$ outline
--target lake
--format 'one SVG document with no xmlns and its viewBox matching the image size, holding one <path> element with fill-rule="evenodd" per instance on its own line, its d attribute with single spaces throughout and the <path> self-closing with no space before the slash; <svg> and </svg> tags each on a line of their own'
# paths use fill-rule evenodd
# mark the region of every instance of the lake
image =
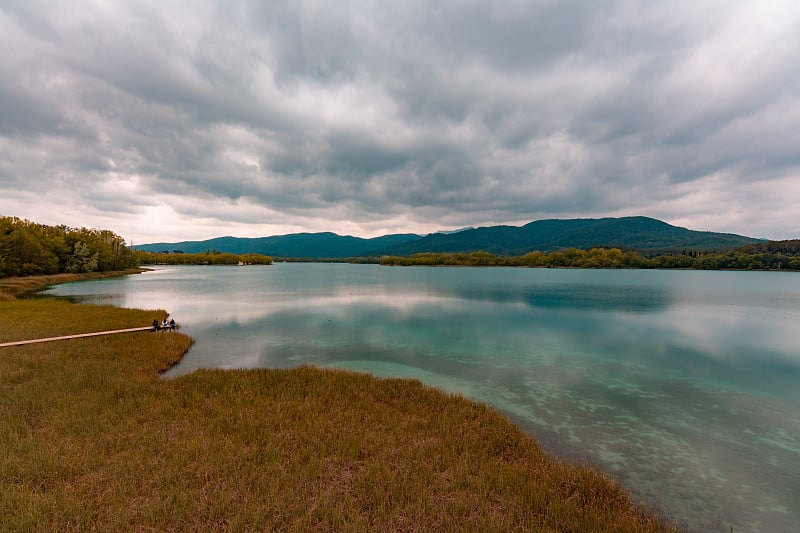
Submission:
<svg viewBox="0 0 800 533">
<path fill-rule="evenodd" d="M 307 364 L 355 370 L 382 376 L 408 377 L 495 406 L 552 452 L 598 466 L 620 481 L 640 500 L 695 531 L 799 531 L 800 519 L 800 273 L 420 267 L 299 263 L 244 267 L 164 266 L 140 275 L 59 285 L 46 292 L 82 302 L 169 311 L 197 344 L 166 376 L 173 377 L 201 368 L 284 368 Z"/>
</svg>

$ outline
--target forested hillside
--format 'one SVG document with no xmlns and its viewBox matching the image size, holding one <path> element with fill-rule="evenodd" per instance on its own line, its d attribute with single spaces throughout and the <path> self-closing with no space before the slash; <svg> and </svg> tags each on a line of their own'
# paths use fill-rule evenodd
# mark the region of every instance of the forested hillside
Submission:
<svg viewBox="0 0 800 533">
<path fill-rule="evenodd" d="M 194 254 L 217 251 L 222 253 L 243 254 L 250 254 L 254 253 L 287 258 L 338 258 L 376 255 L 381 250 L 407 242 L 419 239 L 420 235 L 410 234 L 394 234 L 368 239 L 350 236 L 342 236 L 329 232 L 320 233 L 301 233 L 254 238 L 221 237 L 200 241 L 187 241 L 171 243 L 157 243 L 138 245 L 133 249 L 152 252 L 171 252 L 178 251 L 189 254 Z"/>
<path fill-rule="evenodd" d="M 592 248 L 618 248 L 643 252 L 678 252 L 684 250 L 702 251 L 731 249 L 758 242 L 758 239 L 733 234 L 697 231 L 671 225 L 656 219 L 638 216 L 631 217 L 592 219 L 546 220 L 535 221 L 522 226 L 495 226 L 472 229 L 450 234 L 436 233 L 417 240 L 399 245 L 385 251 L 385 255 L 406 256 L 423 252 L 446 253 L 467 253 L 477 251 L 486 251 L 497 255 L 518 256 L 534 251 L 548 252 L 573 248 L 586 250 Z"/>
<path fill-rule="evenodd" d="M 136 266 L 132 252 L 126 247 L 122 238 L 109 230 L 102 230 L 61 226 L 49 226 L 14 217 L 0 217 L 0 277 L 22 276 L 44 274 L 97 272 L 122 270 Z"/>
<path fill-rule="evenodd" d="M 191 241 L 137 245 L 135 249 L 154 252 L 170 252 L 199 253 L 214 251 L 237 254 L 257 253 L 284 258 L 346 258 L 372 256 L 408 256 L 419 253 L 466 253 L 481 251 L 507 256 L 518 256 L 534 251 L 546 252 L 573 248 L 587 250 L 591 248 L 616 248 L 651 253 L 667 252 L 676 254 L 686 249 L 701 252 L 732 249 L 760 241 L 754 238 L 732 234 L 689 230 L 647 217 L 624 217 L 618 218 L 551 220 L 534 221 L 523 226 L 496 226 L 466 229 L 461 231 L 433 233 L 423 237 L 415 234 L 394 234 L 368 239 L 329 233 L 301 233 L 255 238 L 220 237 L 202 241 Z"/>
</svg>

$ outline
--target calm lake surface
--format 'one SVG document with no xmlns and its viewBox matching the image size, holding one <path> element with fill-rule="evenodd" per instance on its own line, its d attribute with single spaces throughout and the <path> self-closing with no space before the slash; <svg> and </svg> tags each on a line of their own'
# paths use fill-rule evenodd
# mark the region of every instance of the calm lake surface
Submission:
<svg viewBox="0 0 800 533">
<path fill-rule="evenodd" d="M 800 531 L 800 277 L 799 273 L 414 267 L 329 264 L 280 264 L 248 267 L 162 267 L 141 275 L 60 285 L 46 292 L 90 303 L 168 310 L 197 344 L 168 375 L 177 376 L 201 368 L 283 368 L 309 364 L 356 370 L 383 376 L 408 377 L 495 406 L 552 451 L 564 456 L 584 459 L 619 479 L 638 498 L 695 531 Z"/>
</svg>

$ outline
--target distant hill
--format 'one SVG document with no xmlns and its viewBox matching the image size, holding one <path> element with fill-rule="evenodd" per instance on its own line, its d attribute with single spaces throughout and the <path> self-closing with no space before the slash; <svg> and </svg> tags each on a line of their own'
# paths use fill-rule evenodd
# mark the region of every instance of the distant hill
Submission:
<svg viewBox="0 0 800 533">
<path fill-rule="evenodd" d="M 523 226 L 496 226 L 471 229 L 451 234 L 438 233 L 397 245 L 385 252 L 389 255 L 407 255 L 423 252 L 438 252 L 445 253 L 468 252 L 483 250 L 498 255 L 520 255 L 536 250 L 544 252 L 567 248 L 616 247 L 641 251 L 696 250 L 720 250 L 734 248 L 763 241 L 758 239 L 732 234 L 696 231 L 674 226 L 652 218 L 634 217 L 592 219 L 543 220 L 535 221 Z"/>
<path fill-rule="evenodd" d="M 674 226 L 649 217 L 624 217 L 620 218 L 549 220 L 534 221 L 523 226 L 497 226 L 467 229 L 452 233 L 435 233 L 423 237 L 415 234 L 395 234 L 369 239 L 327 233 L 303 233 L 257 238 L 222 237 L 208 240 L 136 245 L 135 249 L 158 252 L 179 250 L 186 253 L 200 253 L 210 250 L 239 254 L 248 253 L 260 253 L 277 257 L 337 258 L 384 255 L 409 255 L 422 252 L 470 252 L 483 250 L 498 255 L 521 255 L 537 249 L 544 252 L 567 248 L 615 247 L 640 251 L 707 250 L 724 250 L 763 242 L 763 240 L 732 234 L 696 231 Z"/>
<path fill-rule="evenodd" d="M 167 251 L 171 252 L 178 251 L 185 253 L 202 253 L 212 250 L 224 253 L 244 254 L 249 253 L 259 253 L 275 257 L 300 258 L 337 258 L 376 255 L 379 250 L 396 246 L 411 241 L 421 239 L 417 234 L 396 234 L 367 239 L 349 236 L 342 236 L 329 232 L 321 233 L 302 233 L 256 238 L 241 238 L 228 236 L 199 241 L 187 241 L 172 243 L 157 243 L 137 245 L 133 249 L 155 252 Z"/>
</svg>

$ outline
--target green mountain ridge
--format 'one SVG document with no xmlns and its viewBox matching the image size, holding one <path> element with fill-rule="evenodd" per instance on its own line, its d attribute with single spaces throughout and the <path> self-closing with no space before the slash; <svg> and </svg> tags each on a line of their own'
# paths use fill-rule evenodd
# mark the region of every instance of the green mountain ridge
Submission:
<svg viewBox="0 0 800 533">
<path fill-rule="evenodd" d="M 561 220 L 555 219 L 535 221 L 521 227 L 509 226 L 497 226 L 481 228 L 448 235 L 434 234 L 399 246 L 393 251 L 393 255 L 407 255 L 424 252 L 459 253 L 482 250 L 499 255 L 521 255 L 536 250 L 545 252 L 568 248 L 615 247 L 640 251 L 695 250 L 720 250 L 738 247 L 762 241 L 757 239 L 733 234 L 696 231 L 670 225 L 662 221 L 646 217 L 623 217 L 624 218 L 576 219 Z"/>
<path fill-rule="evenodd" d="M 404 256 L 422 252 L 461 253 L 485 251 L 498 255 L 521 255 L 536 250 L 545 252 L 569 248 L 615 247 L 645 252 L 655 252 L 693 250 L 712 251 L 731 249 L 764 242 L 760 239 L 733 234 L 690 230 L 648 217 L 647 216 L 591 219 L 551 219 L 534 221 L 522 226 L 495 226 L 465 229 L 457 232 L 441 232 L 422 236 L 414 234 L 394 234 L 367 239 L 328 232 L 291 234 L 256 238 L 221 237 L 200 241 L 190 241 L 136 245 L 135 249 L 154 252 L 179 251 L 186 253 L 201 253 L 212 250 L 233 254 L 259 253 L 276 257 L 317 259 L 393 255 Z"/>
<path fill-rule="evenodd" d="M 133 249 L 154 252 L 167 252 L 201 253 L 214 250 L 218 252 L 235 254 L 258 253 L 275 257 L 300 258 L 331 258 L 354 257 L 373 255 L 378 250 L 395 246 L 413 240 L 418 240 L 421 236 L 414 234 L 396 234 L 367 239 L 350 236 L 342 236 L 328 231 L 318 233 L 301 233 L 255 238 L 243 238 L 228 236 L 199 241 L 187 241 L 171 243 L 157 243 L 137 245 Z"/>
</svg>

